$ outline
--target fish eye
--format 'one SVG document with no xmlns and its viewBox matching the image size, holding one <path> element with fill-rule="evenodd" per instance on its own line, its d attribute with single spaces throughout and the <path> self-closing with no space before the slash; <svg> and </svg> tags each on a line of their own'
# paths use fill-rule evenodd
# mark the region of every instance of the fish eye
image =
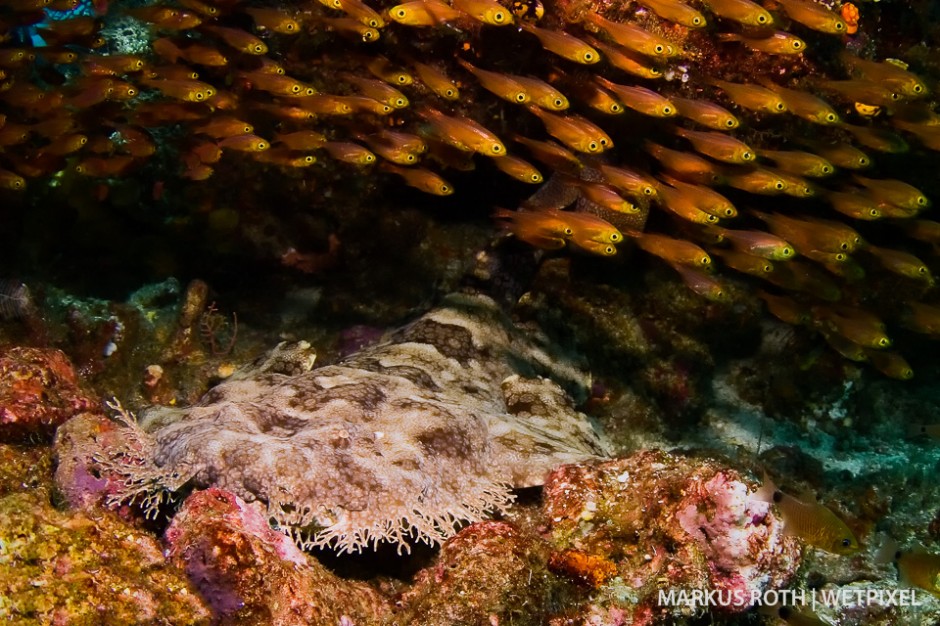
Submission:
<svg viewBox="0 0 940 626">
<path fill-rule="evenodd" d="M 719 219 L 715 216 L 710 214 L 706 216 L 706 221 L 710 223 L 717 223 Z"/>
<path fill-rule="evenodd" d="M 692 24 L 696 26 L 701 26 L 703 23 L 703 19 L 697 16 L 696 16 L 692 18 Z"/>
<path fill-rule="evenodd" d="M 923 85 L 922 85 L 918 83 L 913 86 L 913 91 L 918 94 L 923 92 L 924 88 Z"/>
<path fill-rule="evenodd" d="M 794 251 L 793 250 L 793 249 L 788 246 L 784 247 L 781 251 L 782 256 L 783 256 L 787 257 L 792 255 Z"/>
<path fill-rule="evenodd" d="M 878 345 L 882 347 L 886 347 L 890 346 L 890 341 L 887 337 L 883 337 L 878 340 Z"/>
<path fill-rule="evenodd" d="M 785 111 L 786 109 L 786 105 L 782 102 L 777 102 L 775 105 L 775 109 L 779 111 Z"/>
<path fill-rule="evenodd" d="M 707 256 L 703 256 L 700 260 L 701 265 L 708 265 L 711 263 L 711 259 Z"/>
<path fill-rule="evenodd" d="M 407 13 L 404 9 L 400 9 L 396 10 L 394 15 L 398 18 L 402 18 L 406 17 Z"/>
<path fill-rule="evenodd" d="M 726 127 L 731 128 L 733 128 L 737 126 L 737 122 L 733 119 L 728 118 L 725 123 Z"/>
<path fill-rule="evenodd" d="M 589 143 L 587 147 L 589 152 L 594 152 L 598 151 L 600 147 L 598 143 L 595 141 L 593 141 Z"/>
<path fill-rule="evenodd" d="M 606 147 L 608 144 L 609 143 L 607 139 L 605 138 L 601 138 L 599 141 L 600 145 Z"/>
<path fill-rule="evenodd" d="M 88 140 L 87 137 L 82 136 L 79 140 L 80 145 L 84 145 L 86 144 Z"/>
<path fill-rule="evenodd" d="M 136 96 L 138 92 L 135 88 L 128 88 L 126 92 L 128 96 L 132 97 Z"/>
<path fill-rule="evenodd" d="M 834 260 L 838 262 L 842 262 L 846 260 L 848 255 L 844 255 L 846 254 L 839 252 L 841 253 L 836 253 L 834 256 Z"/>
<path fill-rule="evenodd" d="M 670 116 L 674 114 L 673 108 L 667 105 L 662 107 L 662 111 L 663 115 L 668 116 Z"/>
<path fill-rule="evenodd" d="M 316 91 L 313 87 L 309 87 L 305 90 L 305 94 L 309 96 L 316 95 Z"/>
<path fill-rule="evenodd" d="M 609 245 L 605 247 L 605 253 L 609 255 L 611 255 L 615 254 L 616 250 L 616 248 Z"/>
<path fill-rule="evenodd" d="M 862 157 L 858 159 L 858 165 L 862 167 L 866 167 L 870 164 L 870 160 L 866 157 Z"/>
<path fill-rule="evenodd" d="M 836 114 L 832 113 L 828 113 L 826 116 L 826 121 L 830 123 L 834 123 L 838 120 L 838 116 Z"/>
<path fill-rule="evenodd" d="M 262 140 L 257 143 L 257 149 L 260 150 L 264 150 L 268 149 L 269 146 L 267 142 Z"/>
<path fill-rule="evenodd" d="M 375 156 L 371 154 L 368 154 L 364 156 L 364 161 L 367 163 L 371 163 L 375 161 Z"/>
<path fill-rule="evenodd" d="M 258 54 L 259 54 L 263 53 L 264 49 L 262 45 L 258 44 L 258 45 L 253 46 L 253 50 Z"/>
<path fill-rule="evenodd" d="M 916 201 L 918 205 L 923 207 L 928 205 L 928 201 L 926 197 L 922 196 L 918 196 Z"/>
<path fill-rule="evenodd" d="M 493 14 L 493 18 L 497 23 L 501 23 L 506 20 L 506 15 L 502 11 L 498 11 Z"/>
<path fill-rule="evenodd" d="M 733 217 L 735 213 L 734 209 L 728 208 L 725 211 L 725 215 L 729 217 Z"/>
<path fill-rule="evenodd" d="M 586 62 L 592 62 L 595 58 L 593 53 L 591 52 L 585 52 L 582 56 L 583 60 Z"/>
<path fill-rule="evenodd" d="M 197 101 L 201 101 L 205 98 L 205 94 L 203 92 L 199 91 L 194 93 L 194 97 Z"/>
<path fill-rule="evenodd" d="M 849 538 L 843 538 L 840 544 L 844 547 L 850 547 L 852 542 Z"/>
<path fill-rule="evenodd" d="M 768 19 L 766 15 L 760 14 L 757 18 L 758 23 L 762 24 L 767 23 Z"/>
<path fill-rule="evenodd" d="M 542 181 L 542 176 L 539 174 L 532 174 L 530 178 L 533 182 L 537 183 Z"/>
<path fill-rule="evenodd" d="M 311 155 L 308 155 L 304 157 L 304 162 L 308 164 L 312 164 L 316 161 L 316 157 Z"/>
<path fill-rule="evenodd" d="M 841 31 L 845 29 L 846 27 L 845 23 L 840 20 L 835 23 L 835 28 L 837 31 Z"/>
<path fill-rule="evenodd" d="M 741 158 L 744 160 L 749 161 L 754 159 L 754 155 L 750 152 L 749 151 L 745 151 L 741 154 Z"/>
<path fill-rule="evenodd" d="M 490 151 L 494 154 L 501 154 L 503 151 L 503 147 L 499 144 L 493 144 L 490 149 Z"/>
<path fill-rule="evenodd" d="M 406 157 L 406 161 L 409 163 L 413 163 L 417 160 L 416 159 L 415 155 L 409 153 Z"/>
<path fill-rule="evenodd" d="M 762 268 L 763 273 L 769 273 L 773 271 L 773 267 L 769 264 L 765 264 Z"/>
<path fill-rule="evenodd" d="M 655 68 L 651 68 L 648 70 L 650 75 L 653 76 L 657 77 L 662 76 L 663 73 L 661 69 Z"/>
<path fill-rule="evenodd" d="M 449 194 L 452 190 L 451 189 L 448 185 L 444 184 L 442 184 L 439 188 L 441 192 L 445 194 Z"/>
<path fill-rule="evenodd" d="M 655 46 L 654 51 L 657 54 L 663 54 L 665 51 L 664 45 L 659 44 Z"/>
<path fill-rule="evenodd" d="M 378 28 L 379 24 L 377 20 L 373 18 L 371 18 L 368 22 L 368 26 L 372 27 L 373 28 Z"/>
<path fill-rule="evenodd" d="M 564 231 L 563 229 L 563 234 L 567 236 L 569 236 L 573 235 L 573 229 L 569 227 L 565 227 Z"/>
<path fill-rule="evenodd" d="M 870 216 L 875 218 L 880 216 L 881 214 L 879 210 L 873 207 L 870 211 Z"/>
<path fill-rule="evenodd" d="M 527 98 L 527 95 L 523 92 L 518 92 L 515 97 L 516 101 L 522 103 L 526 102 Z"/>
<path fill-rule="evenodd" d="M 285 25 L 286 30 L 290 32 L 291 31 L 295 30 L 296 26 L 292 23 L 291 24 L 290 22 Z"/>
<path fill-rule="evenodd" d="M 827 165 L 825 165 L 821 167 L 821 172 L 824 174 L 830 174 L 833 172 L 833 168 Z"/>
<path fill-rule="evenodd" d="M 774 188 L 777 190 L 781 190 L 785 189 L 786 186 L 784 182 L 780 181 L 776 181 L 774 184 Z"/>
<path fill-rule="evenodd" d="M 643 189 L 643 193 L 648 196 L 650 196 L 654 195 L 655 191 L 652 187 L 646 185 Z"/>
<path fill-rule="evenodd" d="M 408 105 L 404 98 L 397 98 L 395 101 L 395 106 L 398 108 L 402 108 Z"/>
<path fill-rule="evenodd" d="M 299 93 L 301 91 L 301 87 L 300 86 L 295 84 L 291 86 L 291 92 L 297 94 L 295 93 Z"/>
<path fill-rule="evenodd" d="M 918 269 L 918 273 L 922 275 L 926 274 L 928 271 L 926 267 L 922 266 L 921 265 Z"/>
<path fill-rule="evenodd" d="M 455 97 L 455 93 L 453 89 L 448 89 L 447 91 L 446 89 L 445 95 L 446 97 L 451 98 Z"/>
<path fill-rule="evenodd" d="M 366 31 L 363 35 L 363 41 L 367 41 L 365 42 L 372 41 L 375 37 L 375 36 L 374 32 L 370 30 L 371 31 Z"/>
<path fill-rule="evenodd" d="M 623 111 L 623 107 L 618 103 L 613 103 L 610 107 L 610 111 L 613 113 L 620 113 Z"/>
<path fill-rule="evenodd" d="M 560 108 L 564 105 L 564 103 L 561 99 L 557 98 L 553 101 L 553 106 Z"/>
<path fill-rule="evenodd" d="M 23 187 L 23 181 L 21 180 L 14 180 L 13 185 L 14 189 L 19 189 Z"/>
</svg>

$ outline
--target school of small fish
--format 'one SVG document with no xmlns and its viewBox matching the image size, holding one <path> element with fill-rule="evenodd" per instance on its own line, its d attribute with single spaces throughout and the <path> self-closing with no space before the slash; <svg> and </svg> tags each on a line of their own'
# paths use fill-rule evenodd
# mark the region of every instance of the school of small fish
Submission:
<svg viewBox="0 0 940 626">
<path fill-rule="evenodd" d="M 447 196 L 458 191 L 447 179 L 448 170 L 468 170 L 487 159 L 507 180 L 544 186 L 517 211 L 495 210 L 494 219 L 518 238 L 550 251 L 568 248 L 611 257 L 625 241 L 672 266 L 690 289 L 710 300 L 728 299 L 727 278 L 752 281 L 771 314 L 788 323 L 810 325 L 839 353 L 853 361 L 865 361 L 891 378 L 908 379 L 914 370 L 891 346 L 886 321 L 932 337 L 940 336 L 940 304 L 935 303 L 931 266 L 940 235 L 940 222 L 921 218 L 931 201 L 916 185 L 877 173 L 877 161 L 897 159 L 912 147 L 940 151 L 940 114 L 933 111 L 928 82 L 896 59 L 862 58 L 846 47 L 860 20 L 857 7 L 806 0 L 778 0 L 765 6 L 748 0 L 645 0 L 613 5 L 585 2 L 543 4 L 540 0 L 303 1 L 287 6 L 266 6 L 241 0 L 176 0 L 140 6 L 102 0 L 0 0 L 0 191 L 22 192 L 67 170 L 104 180 L 132 175 L 157 153 L 191 181 L 208 181 L 223 159 L 255 160 L 270 167 L 307 168 L 328 159 L 349 175 L 389 176 L 430 195 Z M 104 35 L 115 19 L 149 30 L 149 49 L 131 53 Z M 867 289 L 869 277 L 897 283 L 900 302 L 874 307 Z"/>
</svg>

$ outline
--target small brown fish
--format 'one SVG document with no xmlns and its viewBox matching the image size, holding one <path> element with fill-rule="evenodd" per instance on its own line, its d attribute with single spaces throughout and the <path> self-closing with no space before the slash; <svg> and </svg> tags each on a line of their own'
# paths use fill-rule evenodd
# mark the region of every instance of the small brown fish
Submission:
<svg viewBox="0 0 940 626">
<path fill-rule="evenodd" d="M 782 31 L 777 31 L 766 37 L 756 38 L 734 33 L 723 33 L 718 36 L 723 41 L 732 41 L 739 42 L 753 50 L 773 55 L 791 55 L 803 53 L 806 49 L 805 41 L 789 33 Z"/>
<path fill-rule="evenodd" d="M 268 46 L 261 40 L 248 32 L 235 28 L 210 25 L 205 25 L 201 28 L 221 39 L 227 44 L 233 48 L 242 52 L 253 55 L 262 55 L 268 52 Z"/>
<path fill-rule="evenodd" d="M 380 14 L 360 0 L 337 0 L 340 6 L 340 9 L 350 16 L 369 28 L 378 29 L 385 27 L 386 23 Z"/>
<path fill-rule="evenodd" d="M 819 178 L 830 176 L 835 172 L 835 167 L 828 161 L 822 157 L 805 151 L 789 151 L 759 150 L 759 155 L 773 160 L 776 166 L 783 171 L 798 175 Z"/>
<path fill-rule="evenodd" d="M 627 49 L 649 56 L 666 59 L 676 56 L 678 52 L 677 48 L 669 41 L 634 24 L 623 22 L 613 22 L 592 11 L 587 11 L 583 17 L 596 27 L 603 30 L 619 45 Z"/>
<path fill-rule="evenodd" d="M 787 106 L 779 94 L 769 89 L 757 85 L 733 83 L 712 78 L 711 83 L 726 93 L 736 105 L 749 110 L 774 114 L 779 114 L 787 111 Z"/>
<path fill-rule="evenodd" d="M 872 159 L 864 152 L 847 143 L 840 143 L 830 144 L 816 143 L 812 145 L 814 151 L 837 167 L 853 170 L 866 169 L 872 165 Z"/>
<path fill-rule="evenodd" d="M 749 230 L 748 231 L 723 229 L 718 229 L 719 233 L 737 249 L 748 254 L 776 261 L 788 260 L 796 257 L 796 251 L 786 240 L 766 232 Z"/>
<path fill-rule="evenodd" d="M 587 41 L 593 46 L 600 50 L 610 64 L 615 67 L 631 75 L 646 79 L 655 80 L 662 79 L 664 75 L 661 69 L 650 64 L 648 60 L 630 52 L 626 49 L 608 45 L 590 36 Z"/>
<path fill-rule="evenodd" d="M 902 181 L 894 179 L 872 179 L 854 175 L 853 179 L 868 189 L 871 194 L 884 201 L 902 208 L 917 211 L 928 208 L 931 204 L 928 198 L 917 188 Z"/>
<path fill-rule="evenodd" d="M 710 256 L 698 246 L 687 241 L 650 233 L 644 233 L 635 239 L 639 247 L 645 251 L 658 257 L 671 264 L 683 265 L 700 268 L 708 267 L 712 262 Z"/>
<path fill-rule="evenodd" d="M 647 140 L 644 144 L 645 149 L 665 167 L 680 178 L 689 179 L 708 184 L 713 184 L 722 180 L 722 176 L 715 164 L 693 153 L 673 150 Z"/>
<path fill-rule="evenodd" d="M 665 185 L 659 187 L 659 194 L 662 199 L 662 207 L 681 218 L 694 223 L 703 224 L 718 224 L 719 218 L 712 214 L 704 211 L 697 205 L 696 199 L 693 194 L 686 193 L 681 190 Z"/>
<path fill-rule="evenodd" d="M 438 0 L 416 0 L 391 7 L 386 11 L 389 18 L 402 25 L 417 27 L 432 27 L 455 21 L 466 15 L 462 12 Z"/>
<path fill-rule="evenodd" d="M 862 59 L 845 51 L 839 56 L 845 64 L 858 71 L 869 80 L 882 83 L 890 89 L 910 98 L 917 98 L 925 96 L 929 93 L 928 87 L 917 75 L 894 63 L 888 62 L 877 62 Z"/>
<path fill-rule="evenodd" d="M 318 132 L 313 130 L 302 130 L 289 133 L 275 135 L 275 142 L 285 145 L 288 149 L 298 151 L 309 151 L 323 146 L 327 141 L 325 136 Z"/>
<path fill-rule="evenodd" d="M 518 135 L 514 135 L 513 140 L 527 147 L 534 158 L 553 169 L 565 173 L 577 174 L 583 166 L 577 156 L 561 146 L 553 142 L 545 142 L 531 139 Z"/>
<path fill-rule="evenodd" d="M 254 127 L 249 123 L 237 118 L 229 116 L 220 116 L 211 119 L 204 124 L 194 128 L 196 133 L 206 135 L 215 139 L 221 139 L 232 136 L 250 134 L 254 132 Z"/>
<path fill-rule="evenodd" d="M 798 537 L 810 545 L 832 553 L 847 556 L 860 552 L 860 546 L 854 534 L 845 523 L 836 516 L 830 509 L 819 503 L 802 501 L 781 491 L 765 475 L 764 484 L 753 499 L 775 504 L 779 510 L 783 519 L 785 532 Z"/>
<path fill-rule="evenodd" d="M 462 116 L 456 117 L 451 117 L 433 109 L 427 108 L 417 112 L 428 123 L 434 136 L 445 143 L 465 152 L 477 152 L 485 156 L 498 158 L 506 155 L 506 148 L 502 141 L 493 133 L 473 120 Z"/>
<path fill-rule="evenodd" d="M 914 371 L 904 357 L 897 352 L 881 350 L 866 350 L 865 353 L 872 365 L 882 373 L 890 378 L 898 380 L 911 380 L 914 376 Z"/>
<path fill-rule="evenodd" d="M 379 168 L 402 177 L 407 185 L 429 194 L 441 196 L 446 196 L 451 195 L 455 192 L 453 186 L 435 173 L 425 168 L 404 168 L 391 165 L 387 163 L 382 163 Z"/>
<path fill-rule="evenodd" d="M 840 123 L 841 119 L 837 112 L 825 101 L 812 94 L 803 91 L 781 87 L 768 79 L 759 79 L 760 84 L 776 93 L 784 103 L 787 110 L 801 118 L 816 124 L 829 125 Z"/>
<path fill-rule="evenodd" d="M 787 296 L 774 295 L 759 289 L 757 294 L 765 303 L 770 313 L 785 323 L 793 325 L 803 325 L 810 322 L 811 317 L 808 309 L 791 298 Z"/>
<path fill-rule="evenodd" d="M 562 31 L 557 31 L 539 28 L 527 22 L 522 22 L 519 27 L 537 37 L 544 48 L 549 51 L 562 57 L 575 62 L 588 65 L 597 63 L 600 59 L 600 53 L 584 41 Z"/>
<path fill-rule="evenodd" d="M 940 596 L 940 555 L 926 552 L 921 550 L 897 552 L 894 559 L 901 581 L 926 590 L 936 596 Z"/>
<path fill-rule="evenodd" d="M 514 178 L 528 184 L 538 184 L 544 181 L 542 174 L 531 164 L 520 158 L 509 154 L 504 157 L 493 161 L 497 168 Z"/>
<path fill-rule="evenodd" d="M 749 0 L 709 0 L 708 5 L 711 11 L 720 17 L 726 18 L 744 25 L 765 27 L 773 24 L 773 18 L 763 7 Z"/>
<path fill-rule="evenodd" d="M 774 271 L 774 265 L 766 259 L 735 250 L 723 249 L 712 249 L 712 253 L 718 256 L 722 261 L 724 265 L 739 272 L 759 277 Z"/>
<path fill-rule="evenodd" d="M 530 106 L 528 110 L 541 119 L 545 125 L 548 133 L 569 147 L 580 152 L 589 153 L 599 153 L 612 146 L 612 141 L 602 130 L 586 120 L 573 116 L 561 116 Z"/>
<path fill-rule="evenodd" d="M 880 247 L 869 244 L 865 250 L 876 258 L 884 268 L 896 274 L 924 282 L 929 286 L 934 286 L 934 280 L 928 267 L 922 260 L 911 254 L 904 251 Z"/>
<path fill-rule="evenodd" d="M 668 99 L 656 92 L 639 86 L 630 86 L 614 83 L 599 76 L 595 76 L 595 80 L 602 86 L 615 94 L 624 105 L 640 113 L 654 117 L 666 118 L 675 116 L 677 112 L 676 106 Z"/>
<path fill-rule="evenodd" d="M 473 18 L 483 23 L 496 26 L 503 26 L 513 24 L 514 20 L 511 12 L 495 0 L 453 0 L 453 6 Z"/>
<path fill-rule="evenodd" d="M 882 213 L 876 200 L 867 194 L 856 192 L 841 192 L 829 191 L 826 196 L 833 208 L 837 211 L 852 218 L 864 220 L 876 220 L 882 218 Z"/>
<path fill-rule="evenodd" d="M 605 164 L 600 164 L 600 170 L 609 184 L 635 198 L 654 200 L 658 199 L 658 183 L 650 177 L 637 171 Z"/>
<path fill-rule="evenodd" d="M 696 206 L 703 211 L 724 219 L 735 218 L 739 214 L 733 204 L 724 196 L 706 186 L 686 183 L 662 173 L 661 178 L 668 184 L 692 198 Z"/>
<path fill-rule="evenodd" d="M 892 345 L 890 338 L 886 335 L 884 322 L 876 316 L 863 310 L 846 306 L 834 306 L 816 306 L 811 309 L 814 320 L 822 326 L 826 327 L 852 342 L 866 348 L 884 349 Z"/>
<path fill-rule="evenodd" d="M 678 264 L 672 264 L 672 267 L 679 273 L 682 280 L 690 290 L 708 300 L 714 302 L 726 302 L 730 299 L 728 291 L 722 282 L 712 275 L 689 266 Z"/>
<path fill-rule="evenodd" d="M 697 100 L 672 97 L 671 101 L 675 104 L 679 115 L 714 130 L 725 131 L 737 128 L 740 124 L 739 120 L 729 111 L 721 106 L 706 100 Z"/>
<path fill-rule="evenodd" d="M 357 144 L 349 142 L 327 142 L 322 146 L 330 155 L 333 158 L 340 161 L 357 165 L 369 165 L 376 162 L 376 156 L 369 150 Z"/>
<path fill-rule="evenodd" d="M 513 78 L 507 75 L 478 68 L 466 61 L 458 58 L 457 62 L 468 71 L 473 74 L 484 88 L 497 96 L 514 104 L 524 104 L 530 101 L 531 97 L 524 86 Z"/>
<path fill-rule="evenodd" d="M 847 25 L 843 19 L 825 5 L 814 0 L 778 0 L 789 18 L 809 28 L 823 33 L 840 35 L 847 33 Z"/>
<path fill-rule="evenodd" d="M 219 147 L 223 149 L 229 149 L 244 152 L 259 152 L 264 151 L 270 148 L 270 144 L 267 140 L 252 134 L 239 135 L 228 137 L 218 142 Z"/>
<path fill-rule="evenodd" d="M 460 99 L 460 93 L 456 84 L 445 74 L 438 68 L 423 63 L 415 62 L 414 67 L 419 78 L 432 92 L 445 99 L 453 101 Z"/>
<path fill-rule="evenodd" d="M 754 161 L 756 153 L 750 146 L 730 136 L 721 133 L 706 131 L 694 131 L 677 127 L 675 133 L 691 142 L 695 149 L 699 152 L 720 161 L 731 163 L 746 163 Z"/>
<path fill-rule="evenodd" d="M 657 15 L 666 20 L 671 21 L 686 27 L 696 29 L 706 27 L 707 21 L 704 15 L 681 0 L 639 0 L 639 3 L 653 11 Z"/>
<path fill-rule="evenodd" d="M 746 171 L 726 174 L 727 184 L 735 188 L 752 193 L 764 195 L 776 195 L 785 193 L 788 188 L 787 180 L 776 173 L 765 168 L 757 167 Z"/>
<path fill-rule="evenodd" d="M 401 109 L 406 107 L 410 104 L 408 99 L 404 94 L 394 87 L 380 80 L 360 77 L 352 74 L 342 74 L 343 80 L 354 85 L 363 95 L 367 97 L 388 105 L 396 109 Z"/>
<path fill-rule="evenodd" d="M 251 16 L 257 26 L 261 28 L 282 34 L 292 35 L 300 33 L 300 24 L 288 14 L 280 10 L 272 8 L 249 7 L 243 10 Z"/>
</svg>

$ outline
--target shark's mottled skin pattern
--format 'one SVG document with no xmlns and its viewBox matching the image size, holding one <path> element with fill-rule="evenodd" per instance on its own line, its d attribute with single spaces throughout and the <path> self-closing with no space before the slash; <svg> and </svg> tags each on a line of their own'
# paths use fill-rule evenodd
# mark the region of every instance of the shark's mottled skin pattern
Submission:
<svg viewBox="0 0 940 626">
<path fill-rule="evenodd" d="M 207 393 L 197 405 L 183 409 L 151 408 L 135 425 L 137 468 L 120 470 L 129 477 L 123 499 L 157 489 L 176 491 L 188 483 L 198 487 L 219 486 L 265 506 L 272 523 L 307 538 L 307 542 L 351 552 L 386 539 L 405 549 L 413 541 L 436 543 L 452 535 L 458 522 L 478 520 L 512 502 L 511 488 L 538 485 L 554 466 L 609 454 L 608 445 L 585 416 L 574 409 L 571 394 L 584 395 L 589 379 L 539 347 L 536 338 L 517 329 L 495 303 L 484 295 L 456 294 L 435 309 L 393 333 L 386 340 L 331 365 L 315 368 L 305 346 L 279 347 L 261 363 L 241 371 Z"/>
</svg>

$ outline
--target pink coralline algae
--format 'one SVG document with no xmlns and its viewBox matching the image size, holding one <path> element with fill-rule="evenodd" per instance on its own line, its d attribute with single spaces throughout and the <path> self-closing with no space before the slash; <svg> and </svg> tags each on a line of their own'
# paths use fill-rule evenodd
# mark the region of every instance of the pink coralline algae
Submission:
<svg viewBox="0 0 940 626">
<path fill-rule="evenodd" d="M 377 624 L 389 607 L 376 591 L 365 584 L 341 579 L 301 552 L 288 537 L 271 529 L 257 507 L 251 506 L 233 494 L 216 488 L 195 492 L 186 499 L 165 534 L 169 561 L 184 570 L 215 611 L 218 624 L 228 625 L 275 624 L 279 626 L 306 626 L 312 624 Z"/>
<path fill-rule="evenodd" d="M 578 561 L 553 559 L 553 566 L 559 573 L 590 581 L 593 571 L 577 571 L 577 562 L 590 570 L 592 563 L 608 568 L 615 564 L 617 572 L 602 572 L 594 611 L 629 610 L 635 623 L 664 623 L 696 610 L 685 601 L 691 597 L 709 598 L 709 603 L 719 611 L 740 612 L 750 608 L 752 594 L 787 586 L 801 562 L 799 542 L 784 534 L 782 521 L 773 515 L 768 504 L 752 498 L 753 485 L 736 472 L 710 460 L 692 459 L 659 451 L 644 451 L 628 458 L 601 463 L 563 466 L 554 471 L 546 483 L 544 508 L 553 541 L 560 550 L 588 555 Z"/>
<path fill-rule="evenodd" d="M 80 388 L 75 371 L 65 354 L 58 350 L 26 347 L 14 347 L 0 353 L 0 442 L 15 442 L 30 439 L 44 439 L 50 437 L 57 427 L 76 414 L 93 409 L 97 403 Z"/>
</svg>

